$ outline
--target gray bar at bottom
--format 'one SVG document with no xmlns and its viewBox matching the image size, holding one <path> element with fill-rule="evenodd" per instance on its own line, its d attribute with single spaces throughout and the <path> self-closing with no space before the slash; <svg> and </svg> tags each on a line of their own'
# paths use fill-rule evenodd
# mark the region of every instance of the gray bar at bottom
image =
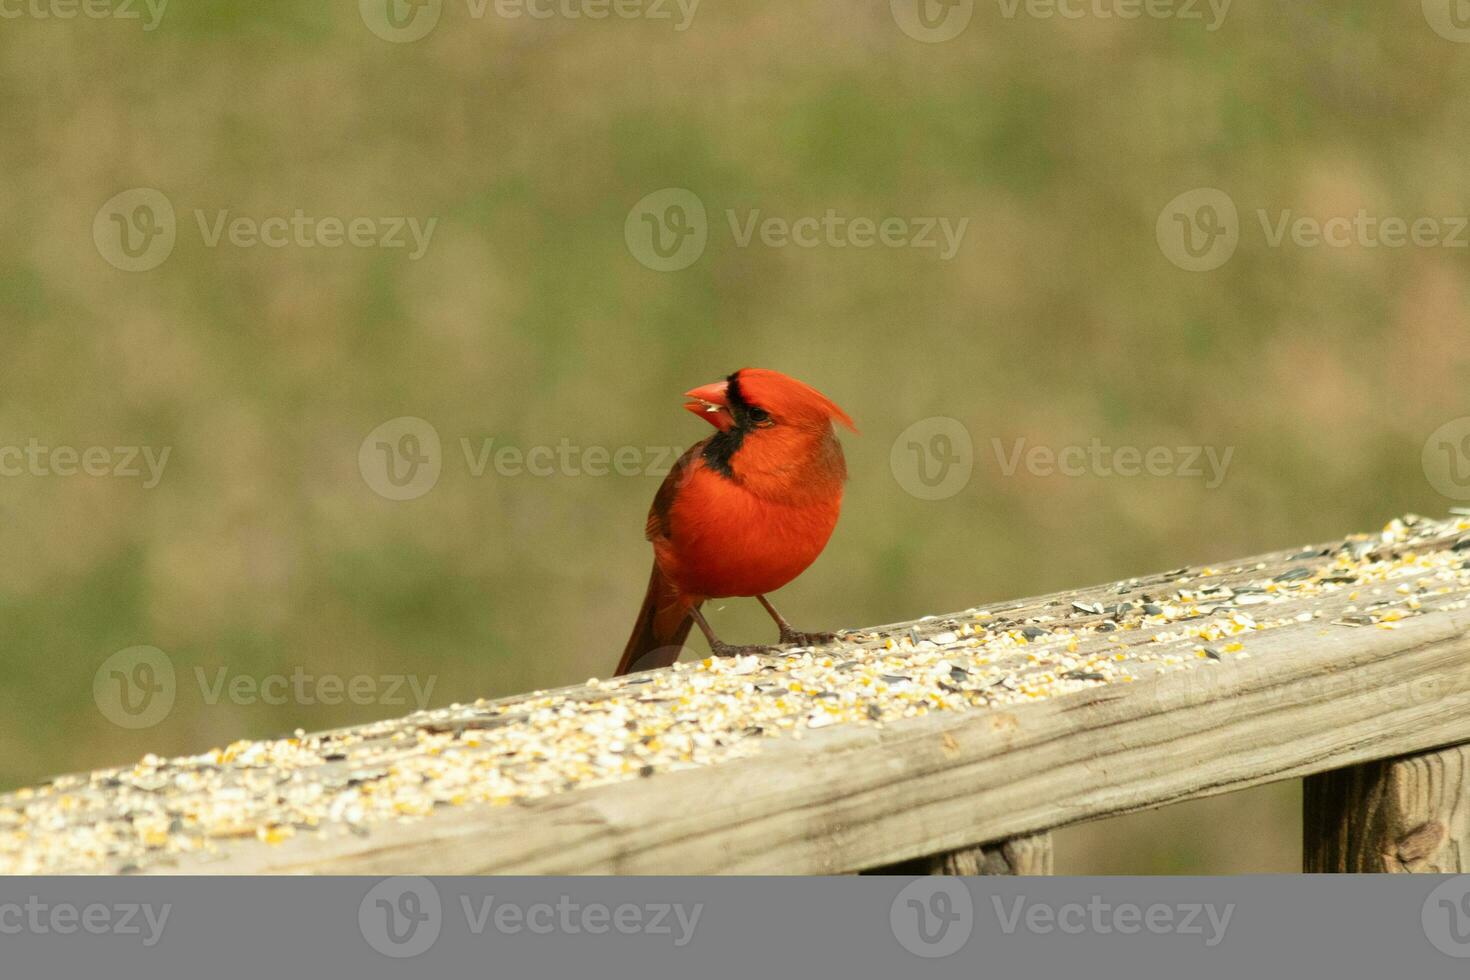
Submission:
<svg viewBox="0 0 1470 980">
<path fill-rule="evenodd" d="M 22 978 L 172 978 L 351 977 L 360 980 L 409 976 L 551 978 L 591 975 L 748 980 L 752 977 L 932 978 L 1180 978 L 1457 978 L 1470 977 L 1470 876 L 1293 876 L 1225 878 L 773 878 L 3 879 L 0 883 L 0 976 Z"/>
</svg>

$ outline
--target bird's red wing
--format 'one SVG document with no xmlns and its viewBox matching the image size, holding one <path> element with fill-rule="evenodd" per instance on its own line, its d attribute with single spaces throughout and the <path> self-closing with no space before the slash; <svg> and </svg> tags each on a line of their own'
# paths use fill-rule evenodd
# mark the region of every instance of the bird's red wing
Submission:
<svg viewBox="0 0 1470 980">
<path fill-rule="evenodd" d="M 702 442 L 691 447 L 683 453 L 664 480 L 657 492 L 647 518 L 645 536 L 647 540 L 666 539 L 672 535 L 667 520 L 680 488 L 687 480 L 693 467 L 698 465 L 699 455 L 704 446 Z"/>
</svg>

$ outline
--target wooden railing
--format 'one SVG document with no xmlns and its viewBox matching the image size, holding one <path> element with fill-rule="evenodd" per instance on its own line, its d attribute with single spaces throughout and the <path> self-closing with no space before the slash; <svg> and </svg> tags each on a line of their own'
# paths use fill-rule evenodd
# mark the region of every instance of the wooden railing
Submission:
<svg viewBox="0 0 1470 980">
<path fill-rule="evenodd" d="M 1407 519 L 1344 541 L 849 633 L 839 645 L 784 656 L 695 663 L 581 687 L 441 709 L 354 729 L 229 747 L 203 755 L 66 778 L 0 798 L 0 870 L 197 873 L 839 873 L 878 870 L 933 873 L 1048 873 L 1053 827 L 1306 776 L 1305 847 L 1307 870 L 1466 870 L 1470 820 L 1465 777 L 1470 716 L 1470 520 Z"/>
</svg>

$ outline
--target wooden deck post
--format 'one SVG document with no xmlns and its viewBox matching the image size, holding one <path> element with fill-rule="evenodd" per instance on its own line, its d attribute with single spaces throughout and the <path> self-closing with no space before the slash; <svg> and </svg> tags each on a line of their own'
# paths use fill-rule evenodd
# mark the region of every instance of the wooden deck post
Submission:
<svg viewBox="0 0 1470 980">
<path fill-rule="evenodd" d="M 1308 777 L 1304 789 L 1304 870 L 1309 873 L 1462 873 L 1470 869 L 1470 744 L 1426 753 L 1373 762 Z"/>
<path fill-rule="evenodd" d="M 1052 835 L 1048 832 L 899 863 L 864 873 L 891 875 L 1017 876 L 1040 876 L 1053 874 Z"/>
</svg>

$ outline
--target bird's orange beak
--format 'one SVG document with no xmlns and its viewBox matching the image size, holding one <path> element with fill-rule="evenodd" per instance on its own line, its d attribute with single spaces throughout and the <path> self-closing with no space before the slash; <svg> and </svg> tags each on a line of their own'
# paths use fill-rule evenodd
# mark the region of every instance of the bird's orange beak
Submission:
<svg viewBox="0 0 1470 980">
<path fill-rule="evenodd" d="M 687 410 L 701 417 L 722 431 L 727 431 L 734 426 L 734 419 L 729 409 L 728 396 L 728 381 L 721 381 L 696 388 L 686 393 L 685 397 L 689 399 L 684 406 Z"/>
</svg>

